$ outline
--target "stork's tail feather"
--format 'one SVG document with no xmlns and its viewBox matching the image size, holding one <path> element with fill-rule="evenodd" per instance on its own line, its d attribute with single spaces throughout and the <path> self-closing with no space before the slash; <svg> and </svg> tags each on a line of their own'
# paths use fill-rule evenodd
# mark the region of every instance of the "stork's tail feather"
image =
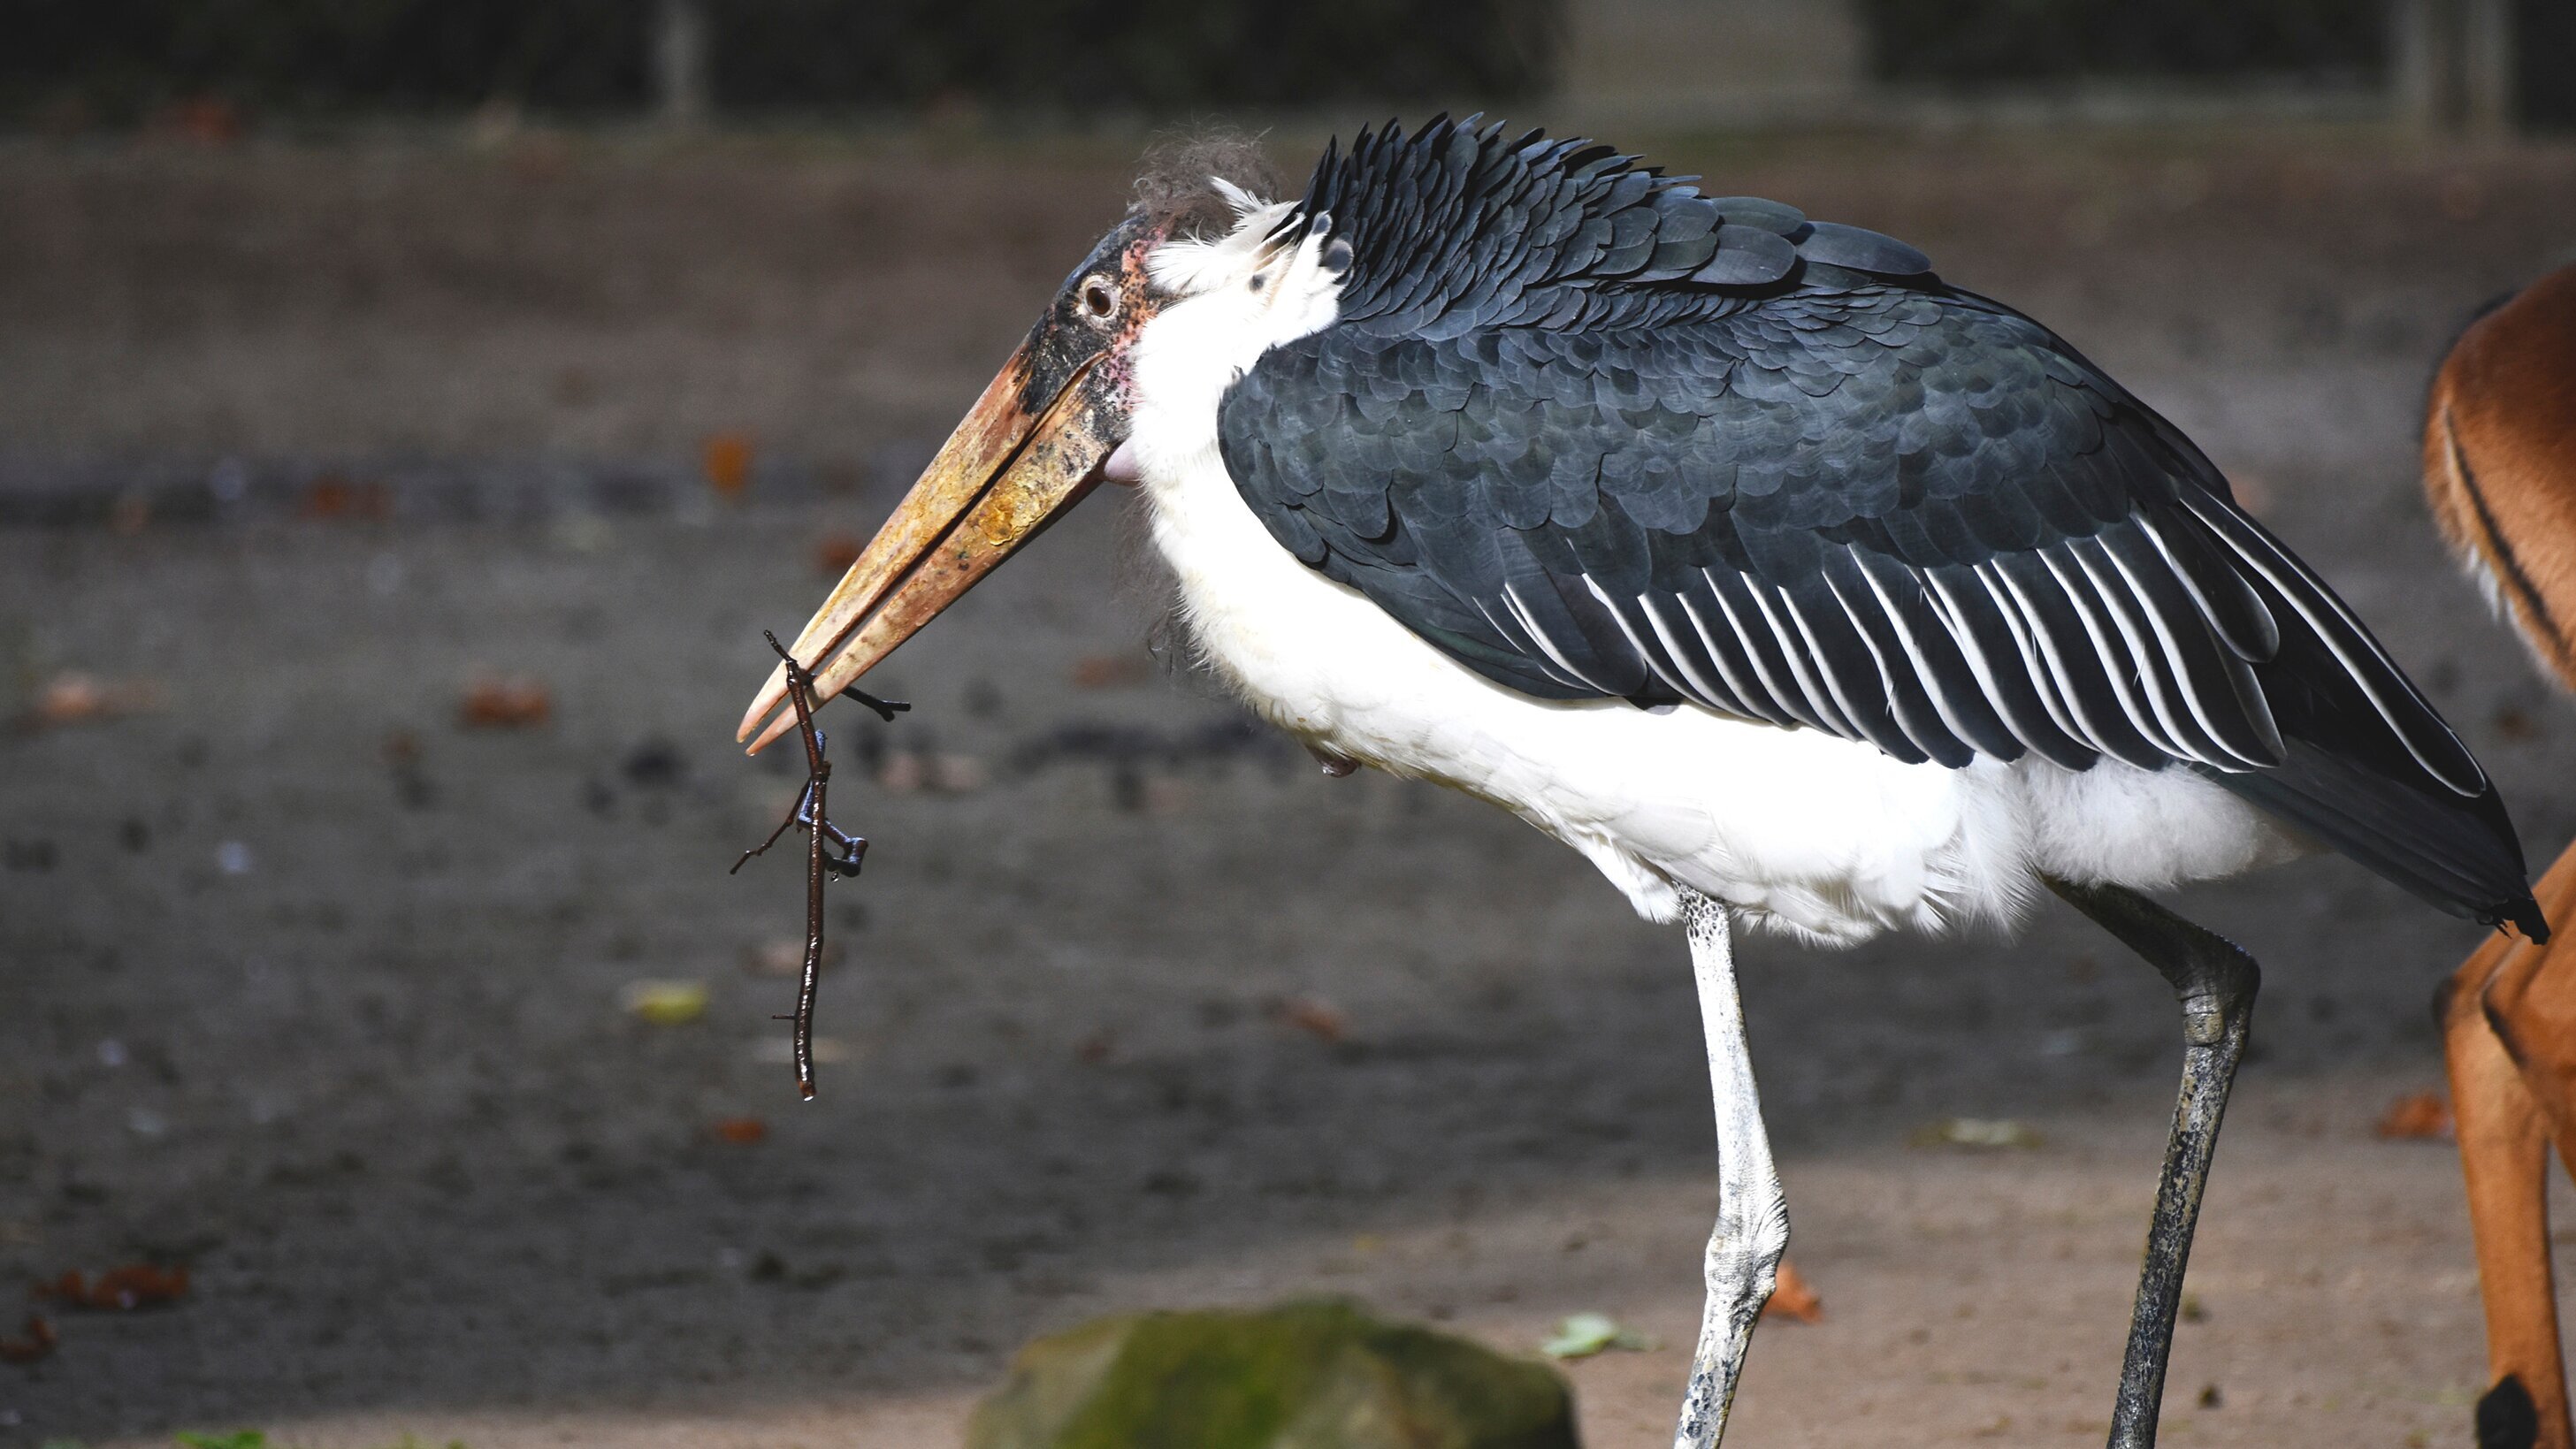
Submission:
<svg viewBox="0 0 2576 1449">
<path fill-rule="evenodd" d="M 2239 773 L 2206 772 L 2210 778 L 2445 912 L 2500 926 L 2509 923 L 2534 943 L 2547 943 L 2550 930 L 2528 886 L 2524 858 L 2500 798 L 2491 785 L 2480 795 L 2467 797 L 2430 782 L 2407 782 L 2304 740 L 2291 739 L 2287 761 L 2276 769 Z"/>
</svg>

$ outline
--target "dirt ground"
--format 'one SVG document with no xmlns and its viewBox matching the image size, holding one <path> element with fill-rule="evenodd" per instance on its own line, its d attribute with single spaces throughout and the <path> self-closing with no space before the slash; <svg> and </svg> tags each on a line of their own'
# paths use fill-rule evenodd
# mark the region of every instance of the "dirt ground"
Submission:
<svg viewBox="0 0 2576 1449">
<path fill-rule="evenodd" d="M 17 1283 L 142 1259 L 189 1265 L 193 1291 L 157 1311 L 54 1314 L 58 1351 L 0 1371 L 0 1444 L 162 1445 L 173 1431 L 257 1427 L 298 1446 L 941 1446 L 1022 1339 L 1105 1311 L 1345 1293 L 1526 1353 L 1564 1313 L 1606 1310 L 1662 1343 L 1571 1365 L 1589 1445 L 1664 1443 L 1685 1366 L 1713 1189 L 1707 1103 L 1685 952 L 1570 854 L 1477 803 L 1368 775 L 1336 781 L 1145 652 L 1155 608 L 1115 502 L 1094 502 L 910 646 L 885 683 L 919 708 L 892 728 L 840 720 L 841 812 L 876 839 L 866 878 L 835 888 L 821 1099 L 799 1105 L 781 1051 L 790 981 L 752 968 L 798 932 L 802 873 L 783 859 L 724 874 L 793 792 L 785 759 L 741 760 L 729 728 L 764 667 L 758 630 L 799 625 L 825 587 L 818 541 L 870 527 L 1092 235 L 1113 217 L 1130 144 L 753 137 L 687 145 L 532 133 L 474 143 L 417 133 L 302 145 L 0 145 L 0 715 L 24 716 L 66 669 L 157 689 L 126 717 L 0 735 L 0 1337 L 15 1331 Z M 2413 415 L 2430 361 L 2470 307 L 2576 244 L 2576 150 L 2407 151 L 2334 134 L 2105 140 L 1670 140 L 1658 158 L 1923 244 L 1950 277 L 2033 310 L 2180 422 L 2376 626 L 2501 777 L 2536 862 L 2576 833 L 2575 723 L 2442 562 L 2412 490 Z M 2179 1048 L 2172 1002 L 2144 968 L 2053 907 L 2016 942 L 1892 940 L 1842 955 L 1752 944 L 1746 1007 L 1804 1272 L 1828 1311 L 1759 1336 L 1730 1444 L 2080 1443 L 2101 1433 Z M 2208 1203 L 2167 1400 L 2171 1444 L 2464 1445 L 2483 1358 L 2456 1166 L 2447 1146 L 2372 1136 L 2391 1098 L 2440 1084 L 2427 996 L 2478 935 L 2335 859 L 2188 894 L 2182 908 L 2250 945 L 2270 974 Z M 552 716 L 528 730 L 461 729 L 459 699 L 486 675 L 541 680 Z M 1995 1153 L 1908 1145 L 1951 1115 L 2020 1119 L 2039 1144 Z M 622 994 L 659 978 L 707 984 L 701 1020 L 647 1026 Z M 713 435 L 749 445 L 748 489 L 721 502 L 696 477 Z"/>
</svg>

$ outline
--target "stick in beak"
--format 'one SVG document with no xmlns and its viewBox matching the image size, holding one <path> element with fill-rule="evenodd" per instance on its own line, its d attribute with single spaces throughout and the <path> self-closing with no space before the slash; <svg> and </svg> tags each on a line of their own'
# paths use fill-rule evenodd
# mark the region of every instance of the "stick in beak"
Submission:
<svg viewBox="0 0 2576 1449">
<path fill-rule="evenodd" d="M 1122 439 L 1123 428 L 1092 359 L 1084 362 L 1034 415 L 1027 406 L 1035 337 L 1008 362 L 799 636 L 792 651 L 816 675 L 816 706 L 839 694 L 1090 490 L 1099 480 L 1101 462 Z M 783 664 L 757 695 L 737 732 L 754 754 L 794 726 Z M 818 667 L 837 648 L 829 667 Z"/>
</svg>

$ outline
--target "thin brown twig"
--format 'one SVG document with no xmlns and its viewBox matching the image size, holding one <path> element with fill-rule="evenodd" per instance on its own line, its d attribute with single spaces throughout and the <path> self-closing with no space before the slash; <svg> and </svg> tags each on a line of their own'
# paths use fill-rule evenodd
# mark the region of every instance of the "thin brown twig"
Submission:
<svg viewBox="0 0 2576 1449">
<path fill-rule="evenodd" d="M 803 792 L 776 829 L 759 845 L 745 851 L 732 868 L 735 873 L 749 860 L 766 852 L 790 826 L 804 825 L 809 837 L 807 888 L 806 945 L 796 1007 L 794 1021 L 793 1056 L 799 1093 L 806 1101 L 815 1097 L 812 1045 L 812 1021 L 825 942 L 824 891 L 828 873 L 856 876 L 867 847 L 866 839 L 845 835 L 830 824 L 826 795 L 832 768 L 824 753 L 824 739 L 813 723 L 815 680 L 771 632 L 763 635 L 785 664 L 791 699 L 807 756 L 808 778 Z M 910 706 L 876 699 L 849 691 L 888 720 Z M 834 857 L 827 848 L 827 837 L 841 842 L 847 854 Z"/>
</svg>

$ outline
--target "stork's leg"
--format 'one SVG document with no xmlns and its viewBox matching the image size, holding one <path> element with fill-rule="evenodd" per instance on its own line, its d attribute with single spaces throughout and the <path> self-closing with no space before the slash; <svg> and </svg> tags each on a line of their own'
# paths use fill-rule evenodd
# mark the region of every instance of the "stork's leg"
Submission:
<svg viewBox="0 0 2576 1449">
<path fill-rule="evenodd" d="M 2049 887 L 2148 961 L 2175 989 L 2183 1007 L 2186 1050 L 2181 1086 L 2147 1243 L 2109 1439 L 2110 1449 L 2150 1449 L 2156 1438 L 2167 1361 L 2195 1224 L 2227 1098 L 2246 1039 L 2261 973 L 2253 959 L 2235 945 L 2121 886 L 2072 884 L 2050 878 Z"/>
<path fill-rule="evenodd" d="M 1706 1251 L 1704 1315 L 1687 1392 L 1676 1433 L 1675 1449 L 1714 1449 L 1720 1440 L 1753 1328 L 1774 1286 L 1776 1268 L 1789 1240 L 1785 1198 L 1770 1152 L 1749 1057 L 1731 956 L 1730 923 L 1724 905 L 1688 890 L 1682 892 L 1712 1081 L 1720 1167 L 1719 1213 Z"/>
</svg>

